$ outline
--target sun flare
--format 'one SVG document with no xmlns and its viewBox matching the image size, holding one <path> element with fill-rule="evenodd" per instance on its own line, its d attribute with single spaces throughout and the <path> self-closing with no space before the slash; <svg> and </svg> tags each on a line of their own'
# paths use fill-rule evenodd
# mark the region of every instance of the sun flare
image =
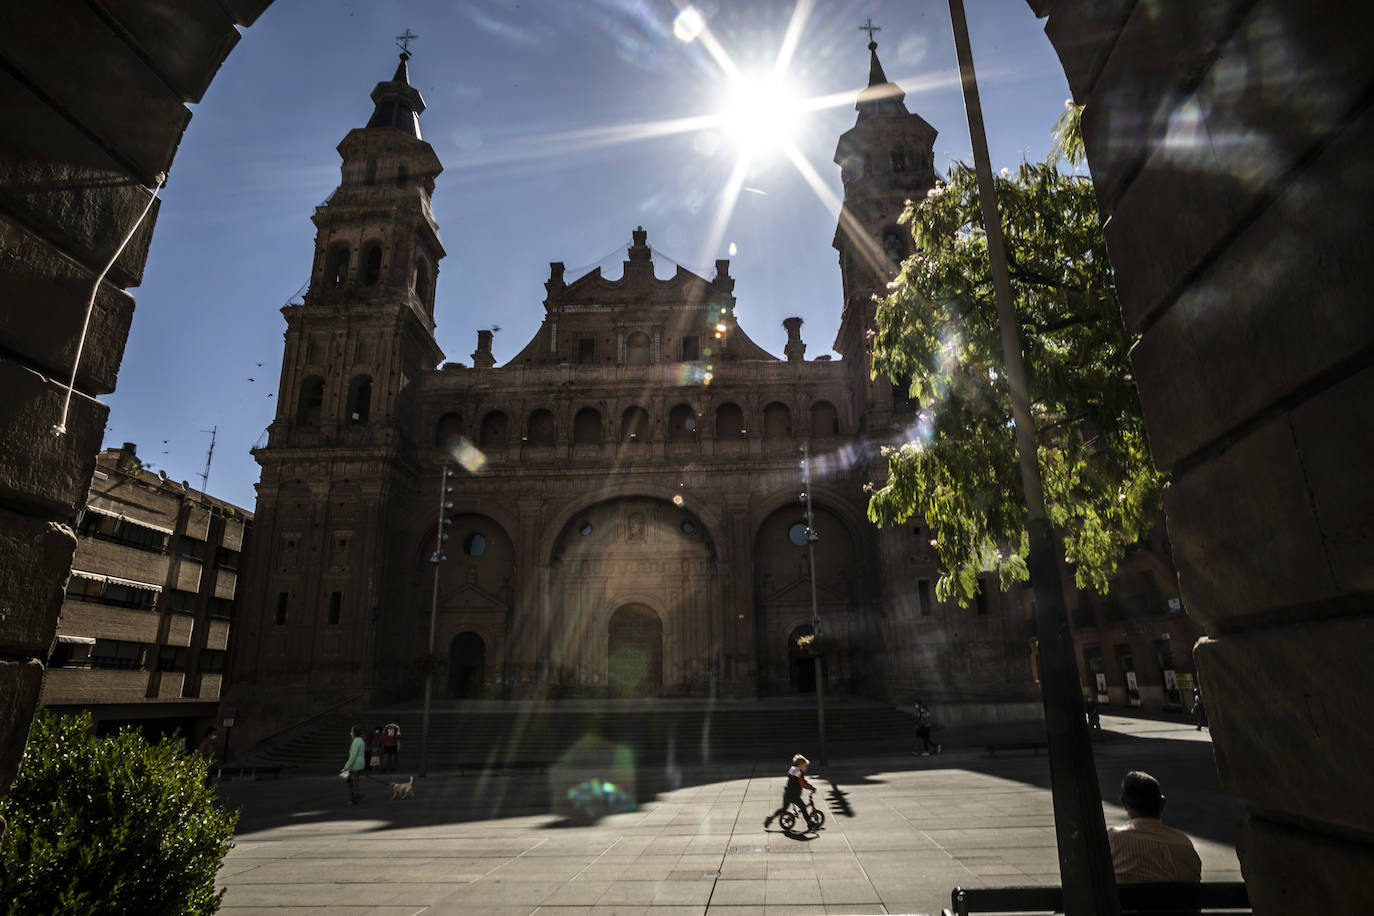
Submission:
<svg viewBox="0 0 1374 916">
<path fill-rule="evenodd" d="M 728 86 L 720 113 L 722 131 L 739 147 L 741 155 L 758 158 L 779 152 L 792 144 L 801 125 L 802 105 L 800 94 L 786 79 L 775 74 L 754 75 L 742 74 Z"/>
</svg>

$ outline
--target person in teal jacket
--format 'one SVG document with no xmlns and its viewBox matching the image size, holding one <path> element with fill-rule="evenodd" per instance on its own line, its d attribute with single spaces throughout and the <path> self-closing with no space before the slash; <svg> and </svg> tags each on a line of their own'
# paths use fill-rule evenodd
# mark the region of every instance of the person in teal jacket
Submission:
<svg viewBox="0 0 1374 916">
<path fill-rule="evenodd" d="M 351 740 L 348 759 L 341 774 L 345 779 L 350 793 L 350 803 L 356 805 L 362 800 L 363 794 L 358 791 L 357 777 L 366 767 L 366 750 L 365 743 L 358 726 L 350 727 Z"/>
</svg>

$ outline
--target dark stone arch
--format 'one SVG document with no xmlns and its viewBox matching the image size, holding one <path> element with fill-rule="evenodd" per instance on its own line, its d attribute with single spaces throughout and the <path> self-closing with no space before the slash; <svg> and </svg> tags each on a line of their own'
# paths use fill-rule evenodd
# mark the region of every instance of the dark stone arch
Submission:
<svg viewBox="0 0 1374 916">
<path fill-rule="evenodd" d="M 458 448 L 463 438 L 463 424 L 461 415 L 455 412 L 448 412 L 441 417 L 435 427 L 435 445 L 452 452 Z"/>
<path fill-rule="evenodd" d="M 787 439 L 792 438 L 792 425 L 791 410 L 784 403 L 774 401 L 764 407 L 763 422 L 763 437 L 768 440 Z"/>
<path fill-rule="evenodd" d="M 450 642 L 448 664 L 448 697 L 456 699 L 468 699 L 480 697 L 485 691 L 486 643 L 479 634 L 470 630 L 466 630 L 457 634 Z"/>
<path fill-rule="evenodd" d="M 365 246 L 362 259 L 363 281 L 364 285 L 371 286 L 375 285 L 380 281 L 382 261 L 382 248 L 380 243 L 373 241 Z"/>
<path fill-rule="evenodd" d="M 311 375 L 302 380 L 298 399 L 296 419 L 300 425 L 319 425 L 322 416 L 325 388 L 325 382 L 323 378 L 315 375 Z"/>
<path fill-rule="evenodd" d="M 650 363 L 652 354 L 652 341 L 648 334 L 642 331 L 635 331 L 626 337 L 626 364 L 631 365 L 646 365 Z"/>
<path fill-rule="evenodd" d="M 541 408 L 532 412 L 528 419 L 525 440 L 528 445 L 535 446 L 551 446 L 555 444 L 557 436 L 557 424 L 553 412 Z"/>
<path fill-rule="evenodd" d="M 487 413 L 482 419 L 479 431 L 478 446 L 484 450 L 498 450 L 505 449 L 510 441 L 509 420 L 506 414 L 500 410 L 494 410 Z"/>
<path fill-rule="evenodd" d="M 351 247 L 345 243 L 336 243 L 330 247 L 327 260 L 325 281 L 327 286 L 338 287 L 347 282 L 348 278 L 351 254 Z"/>
<path fill-rule="evenodd" d="M 651 425 L 649 415 L 643 408 L 636 405 L 626 409 L 622 416 L 620 441 L 645 443 L 649 440 Z"/>
<path fill-rule="evenodd" d="M 610 697 L 657 697 L 663 694 L 663 623 L 654 610 L 643 604 L 627 604 L 618 608 L 610 618 L 607 629 L 607 692 Z"/>
<path fill-rule="evenodd" d="M 738 404 L 728 402 L 718 406 L 715 413 L 715 438 L 719 441 L 729 441 L 738 440 L 747 436 L 743 411 Z"/>
<path fill-rule="evenodd" d="M 352 425 L 366 425 L 369 421 L 373 390 L 373 383 L 370 375 L 357 375 L 350 382 L 346 410 L 345 423 Z"/>
<path fill-rule="evenodd" d="M 668 419 L 668 441 L 673 442 L 690 442 L 696 440 L 698 431 L 696 412 L 690 404 L 678 404 L 670 411 Z"/>
<path fill-rule="evenodd" d="M 810 434 L 812 438 L 824 438 L 838 436 L 840 432 L 840 425 L 838 411 L 833 403 L 823 400 L 815 401 L 810 410 Z"/>
<path fill-rule="evenodd" d="M 584 444 L 601 444 L 603 435 L 602 426 L 603 422 L 601 413 L 593 407 L 584 407 L 577 412 L 574 419 L 572 440 L 575 445 Z"/>
</svg>

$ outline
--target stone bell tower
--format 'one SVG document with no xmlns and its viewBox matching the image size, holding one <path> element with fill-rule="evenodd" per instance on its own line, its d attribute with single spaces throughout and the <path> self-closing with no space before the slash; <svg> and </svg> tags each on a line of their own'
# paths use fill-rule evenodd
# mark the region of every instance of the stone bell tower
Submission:
<svg viewBox="0 0 1374 916">
<path fill-rule="evenodd" d="M 832 246 L 839 252 L 844 300 L 841 323 L 833 349 L 854 364 L 860 402 L 855 406 L 861 415 L 892 406 L 891 386 L 883 379 L 870 380 L 867 333 L 874 325 L 874 295 L 884 295 L 902 260 L 912 252 L 910 231 L 897 222 L 908 200 L 920 199 L 934 184 L 933 147 L 937 131 L 919 115 L 906 109 L 903 89 L 888 80 L 877 55 L 877 43 L 870 40 L 870 74 L 868 84 L 858 95 L 855 108 L 858 113 L 855 126 L 840 136 L 834 160 L 840 167 L 845 196 Z"/>
<path fill-rule="evenodd" d="M 365 126 L 349 131 L 337 148 L 342 159 L 340 184 L 311 217 L 317 230 L 309 288 L 302 302 L 283 307 L 286 329 L 276 416 L 269 427 L 267 445 L 254 452 L 262 470 L 256 507 L 263 524 L 251 550 L 253 575 L 233 668 L 240 709 L 258 709 L 240 722 L 255 731 L 277 717 L 293 721 L 344 696 L 363 696 L 372 686 L 379 631 L 394 626 L 401 609 L 386 606 L 390 535 L 407 512 L 416 472 L 406 444 L 411 423 L 402 392 L 444 358 L 433 336 L 436 271 L 444 252 L 431 211 L 431 197 L 442 166 L 418 127 L 424 101 L 408 80 L 408 53 L 403 53 L 392 79 L 379 83 L 370 95 L 375 108 Z M 291 686 L 289 703 L 279 688 Z"/>
</svg>

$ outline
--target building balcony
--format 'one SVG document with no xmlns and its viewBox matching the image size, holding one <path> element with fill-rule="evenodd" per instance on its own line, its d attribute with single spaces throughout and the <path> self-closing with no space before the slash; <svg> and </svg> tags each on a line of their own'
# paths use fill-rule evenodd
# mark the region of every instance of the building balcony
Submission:
<svg viewBox="0 0 1374 916">
<path fill-rule="evenodd" d="M 206 648 L 212 650 L 225 650 L 227 646 L 227 641 L 230 628 L 229 620 L 222 618 L 210 617 L 209 622 L 209 630 L 207 636 Z"/>
<path fill-rule="evenodd" d="M 63 603 L 59 624 L 59 631 L 65 634 L 142 643 L 152 643 L 156 641 L 159 618 L 150 608 L 127 608 L 103 601 L 82 600 L 69 596 Z"/>
<path fill-rule="evenodd" d="M 124 702 L 138 702 L 146 700 L 148 685 L 148 670 L 140 668 L 119 669 L 91 668 L 55 668 L 45 673 L 40 699 L 41 705 L 95 705 Z"/>
<path fill-rule="evenodd" d="M 215 572 L 215 583 L 213 597 L 228 601 L 232 601 L 235 595 L 237 579 L 237 573 L 233 570 L 226 568 L 218 568 Z"/>
<path fill-rule="evenodd" d="M 146 583 L 155 588 L 161 588 L 166 582 L 169 569 L 169 559 L 166 554 L 130 546 L 111 540 L 94 537 L 81 537 L 78 542 L 72 565 L 77 569 L 98 573 L 115 572 L 120 578 Z"/>
</svg>

